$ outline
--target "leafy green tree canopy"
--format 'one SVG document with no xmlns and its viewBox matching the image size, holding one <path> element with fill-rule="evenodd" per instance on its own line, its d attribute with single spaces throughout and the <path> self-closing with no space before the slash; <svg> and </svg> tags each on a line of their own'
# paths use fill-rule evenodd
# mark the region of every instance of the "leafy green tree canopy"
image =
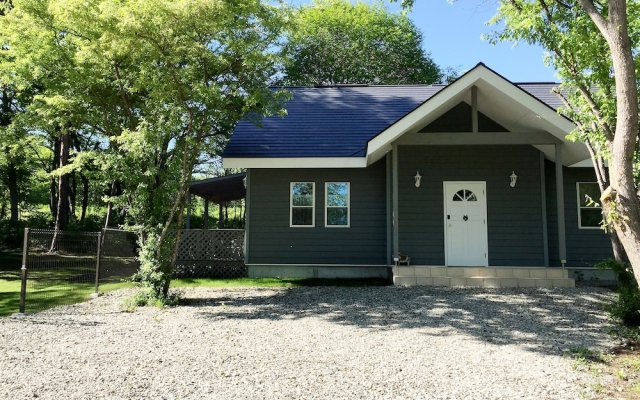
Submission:
<svg viewBox="0 0 640 400">
<path fill-rule="evenodd" d="M 175 229 L 181 227 L 191 173 L 200 155 L 217 153 L 237 122 L 248 113 L 259 115 L 280 111 L 277 93 L 268 88 L 280 63 L 275 51 L 281 43 L 283 21 L 280 9 L 257 0 L 14 0 L 14 6 L 3 19 L 0 29 L 0 41 L 7 50 L 0 63 L 0 84 L 11 85 L 19 91 L 38 83 L 42 90 L 27 110 L 31 131 L 46 130 L 66 137 L 79 134 L 98 136 L 99 148 L 75 154 L 73 163 L 58 170 L 61 175 L 88 163 L 102 172 L 104 184 L 116 188 L 106 200 L 128 217 L 127 223 L 137 228 L 141 238 L 141 274 L 145 297 L 162 299 L 167 297 L 178 238 Z"/>
<path fill-rule="evenodd" d="M 443 72 L 422 48 L 422 34 L 406 15 L 390 13 L 383 5 L 353 4 L 347 0 L 317 0 L 311 5 L 302 7 L 294 11 L 288 34 L 288 41 L 284 48 L 286 59 L 282 83 L 292 85 L 372 84 L 426 84 L 438 82 L 443 79 Z"/>
<path fill-rule="evenodd" d="M 521 41 L 542 46 L 547 52 L 547 62 L 556 68 L 563 82 L 558 94 L 562 96 L 566 106 L 559 111 L 572 118 L 577 127 L 569 138 L 585 143 L 590 150 L 596 176 L 603 196 L 595 201 L 602 202 L 607 227 L 613 242 L 616 258 L 621 259 L 624 252 L 633 266 L 635 275 L 640 281 L 640 198 L 637 193 L 640 180 L 640 151 L 638 139 L 638 97 L 640 61 L 640 1 L 611 0 L 603 1 L 581 0 L 503 0 L 492 22 L 502 27 L 489 38 L 493 41 Z"/>
</svg>

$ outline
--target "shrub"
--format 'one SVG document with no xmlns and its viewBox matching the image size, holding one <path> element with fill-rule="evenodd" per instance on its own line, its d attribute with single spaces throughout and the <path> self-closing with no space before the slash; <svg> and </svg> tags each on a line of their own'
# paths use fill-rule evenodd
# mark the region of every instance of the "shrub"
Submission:
<svg viewBox="0 0 640 400">
<path fill-rule="evenodd" d="M 609 259 L 597 264 L 596 267 L 604 269 L 610 269 L 616 274 L 618 281 L 617 299 L 611 304 L 606 307 L 611 316 L 619 320 L 626 325 L 632 326 L 636 326 L 640 325 L 640 290 L 630 265 L 626 263 L 618 262 L 612 259 Z"/>
</svg>

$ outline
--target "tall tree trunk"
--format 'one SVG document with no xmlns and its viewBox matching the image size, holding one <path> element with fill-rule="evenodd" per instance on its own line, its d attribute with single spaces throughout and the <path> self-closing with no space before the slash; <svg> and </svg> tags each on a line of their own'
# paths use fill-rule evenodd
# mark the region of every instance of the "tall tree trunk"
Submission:
<svg viewBox="0 0 640 400">
<path fill-rule="evenodd" d="M 69 189 L 68 174 L 60 174 L 58 181 L 58 203 L 56 209 L 56 220 L 54 228 L 54 235 L 49 252 L 53 252 L 57 250 L 57 244 L 59 236 L 59 231 L 66 229 L 69 221 L 70 212 L 69 201 Z M 63 167 L 68 164 L 69 156 L 69 135 L 65 133 L 61 135 L 60 148 L 60 162 L 59 167 Z"/>
<path fill-rule="evenodd" d="M 58 190 L 57 182 L 55 177 L 51 177 L 49 187 L 49 205 L 52 218 L 54 222 L 57 218 Z M 55 137 L 53 140 L 53 154 L 51 167 L 51 171 L 57 169 L 60 164 L 60 146 L 61 142 L 60 137 Z"/>
<path fill-rule="evenodd" d="M 7 206 L 6 197 L 2 196 L 2 198 L 0 206 L 0 219 L 4 219 L 6 218 Z"/>
<path fill-rule="evenodd" d="M 16 166 L 13 162 L 9 162 L 7 170 L 6 184 L 9 190 L 10 204 L 10 222 L 11 226 L 17 226 L 19 218 L 19 197 L 18 176 L 18 172 Z"/>
<path fill-rule="evenodd" d="M 617 217 L 611 218 L 611 222 L 625 250 L 633 269 L 636 280 L 640 281 L 640 200 L 638 196 L 633 173 L 634 156 L 639 135 L 637 79 L 628 27 L 626 0 L 608 0 L 608 16 L 603 16 L 591 0 L 578 0 L 606 40 L 611 52 L 615 81 L 617 114 L 615 135 L 611 145 L 612 156 L 609 163 L 611 184 L 610 190 L 605 190 L 601 200 L 616 211 Z"/>
<path fill-rule="evenodd" d="M 85 174 L 80 174 L 82 185 L 82 200 L 81 207 L 80 224 L 84 224 L 89 201 L 89 181 Z"/>
<path fill-rule="evenodd" d="M 113 203 L 109 200 L 107 207 L 107 212 L 106 212 L 104 228 L 108 228 L 111 222 L 111 217 L 113 210 Z M 111 197 L 115 196 L 116 188 L 116 183 L 114 180 L 111 184 L 109 195 Z"/>
<path fill-rule="evenodd" d="M 70 213 L 70 217 L 76 218 L 76 213 L 77 187 L 76 172 L 70 174 L 69 181 L 70 181 L 69 190 L 69 199 Z"/>
<path fill-rule="evenodd" d="M 19 201 L 18 174 L 18 170 L 9 153 L 9 148 L 5 148 L 4 151 L 8 161 L 6 176 L 3 180 L 8 188 L 10 197 L 10 223 L 12 227 L 17 226 L 19 215 L 18 205 Z M 13 113 L 11 106 L 11 99 L 7 89 L 4 85 L 1 92 L 0 113 L 0 126 L 6 127 L 11 124 Z"/>
<path fill-rule="evenodd" d="M 625 252 L 624 247 L 618 237 L 617 233 L 613 230 L 607 232 L 611 242 L 613 255 L 615 260 L 619 262 L 626 262 L 628 259 Z"/>
</svg>

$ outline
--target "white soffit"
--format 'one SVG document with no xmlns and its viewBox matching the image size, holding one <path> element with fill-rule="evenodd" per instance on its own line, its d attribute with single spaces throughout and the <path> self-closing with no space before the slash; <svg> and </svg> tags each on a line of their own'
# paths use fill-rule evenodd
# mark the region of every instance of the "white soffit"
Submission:
<svg viewBox="0 0 640 400">
<path fill-rule="evenodd" d="M 573 164 L 568 166 L 571 168 L 593 168 L 593 162 L 591 158 L 589 158 Z M 605 166 L 609 167 L 608 166 L 608 164 L 605 160 Z"/>
</svg>

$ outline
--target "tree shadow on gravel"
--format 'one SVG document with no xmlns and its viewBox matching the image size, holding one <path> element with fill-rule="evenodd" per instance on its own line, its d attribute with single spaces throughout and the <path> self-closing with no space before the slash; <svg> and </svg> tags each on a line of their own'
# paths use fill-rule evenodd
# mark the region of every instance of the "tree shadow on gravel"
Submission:
<svg viewBox="0 0 640 400">
<path fill-rule="evenodd" d="M 44 325 L 54 327 L 59 326 L 57 327 L 66 326 L 71 327 L 75 326 L 80 327 L 93 327 L 103 325 L 104 322 L 89 320 L 85 320 L 54 314 L 42 314 L 37 314 L 20 316 L 14 316 L 3 319 L 4 322 L 17 322 L 21 324 Z"/>
<path fill-rule="evenodd" d="M 220 297 L 188 299 L 188 306 L 200 308 L 198 316 L 215 320 L 235 319 L 250 320 L 293 320 L 315 317 L 334 323 L 375 330 L 416 329 L 433 336 L 444 336 L 459 333 L 493 344 L 525 346 L 528 350 L 546 353 L 558 354 L 571 349 L 600 347 L 606 344 L 608 320 L 602 309 L 604 303 L 611 299 L 611 291 L 593 288 L 569 290 L 539 289 L 503 289 L 405 288 L 395 287 L 373 288 L 302 287 L 289 289 L 228 292 L 220 292 Z"/>
</svg>

